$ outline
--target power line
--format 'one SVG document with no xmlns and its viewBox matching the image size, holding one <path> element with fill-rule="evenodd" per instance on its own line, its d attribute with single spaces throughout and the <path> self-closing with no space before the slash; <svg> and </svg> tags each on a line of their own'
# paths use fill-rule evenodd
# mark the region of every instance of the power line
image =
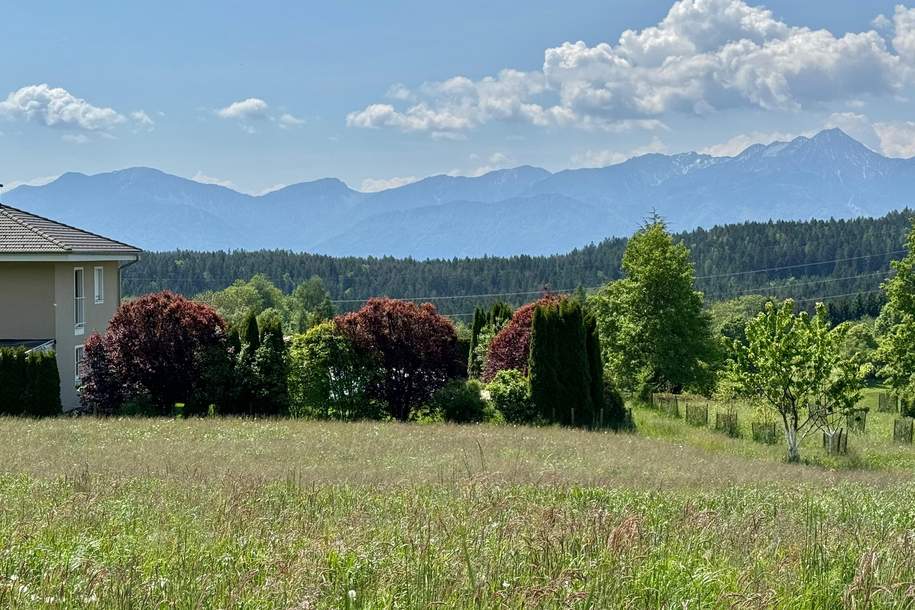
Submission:
<svg viewBox="0 0 915 610">
<path fill-rule="evenodd" d="M 765 272 L 789 270 L 841 262 L 847 262 L 894 255 L 907 252 L 903 249 L 887 252 L 788 265 L 770 267 L 701 276 L 696 276 L 694 280 L 702 280 L 741 276 Z M 401 300 L 410 301 L 435 301 L 516 296 L 528 296 L 545 292 L 558 293 L 571 293 L 579 288 L 572 288 L 547 290 L 542 288 L 537 290 L 459 295 L 396 297 Z M 179 282 L 209 282 L 228 281 L 233 282 L 240 278 L 233 278 L 229 280 L 218 278 L 169 277 L 165 278 L 144 276 L 132 277 L 128 275 L 127 280 L 140 281 Z M 340 299 L 332 299 L 330 303 L 339 304 L 348 304 L 364 302 L 372 298 L 377 298 L 383 295 L 375 295 L 362 298 Z M 780 287 L 766 286 L 758 288 L 743 290 L 735 294 L 748 293 L 758 290 L 769 290 L 802 285 L 806 283 L 797 283 Z M 865 277 L 861 275 L 827 279 L 822 282 L 835 281 L 857 277 Z M 595 290 L 601 288 L 603 285 L 580 287 L 585 290 Z M 819 282 L 808 282 L 812 284 Z"/>
<path fill-rule="evenodd" d="M 868 277 L 883 276 L 888 276 L 893 270 L 885 270 L 883 271 L 847 276 L 836 278 L 829 278 L 820 280 L 790 283 L 786 283 L 779 285 L 768 285 L 734 291 L 721 291 L 713 293 L 716 298 L 757 293 L 758 292 L 787 290 L 802 286 L 806 286 L 834 282 L 844 281 Z"/>
<path fill-rule="evenodd" d="M 892 255 L 907 252 L 903 249 L 879 254 L 864 255 L 853 257 L 834 259 L 808 263 L 764 268 L 752 270 L 695 277 L 696 280 L 726 277 L 771 271 L 785 270 L 832 263 L 845 262 Z"/>
</svg>

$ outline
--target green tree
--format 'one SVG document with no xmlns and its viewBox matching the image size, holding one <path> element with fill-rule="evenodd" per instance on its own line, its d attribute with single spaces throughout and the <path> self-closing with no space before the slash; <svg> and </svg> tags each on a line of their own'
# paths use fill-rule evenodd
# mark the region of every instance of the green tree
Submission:
<svg viewBox="0 0 915 610">
<path fill-rule="evenodd" d="M 567 424 L 593 424 L 594 406 L 594 393 L 602 404 L 603 388 L 595 390 L 592 384 L 586 324 L 580 303 L 572 299 L 565 299 L 556 303 L 539 306 L 534 310 L 532 325 L 529 366 L 531 396 L 543 420 Z M 599 360 L 594 367 L 600 368 Z"/>
<path fill-rule="evenodd" d="M 818 429 L 830 435 L 841 429 L 845 416 L 860 399 L 860 390 L 869 371 L 869 366 L 859 366 L 844 357 L 842 346 L 846 338 L 847 326 L 830 328 L 826 306 L 818 303 L 814 317 L 804 312 L 794 314 L 794 302 L 789 299 L 777 307 L 772 303 L 746 326 L 746 341 L 736 341 L 725 377 L 736 394 L 759 401 L 776 412 L 781 419 L 786 437 L 788 462 L 800 461 L 800 444 L 807 435 Z"/>
<path fill-rule="evenodd" d="M 877 331 L 879 335 L 879 346 L 877 357 L 884 365 L 881 373 L 896 392 L 908 396 L 915 394 L 915 218 L 906 240 L 907 255 L 902 259 L 891 263 L 896 274 L 883 285 L 887 301 L 877 321 Z"/>
<path fill-rule="evenodd" d="M 334 316 L 335 311 L 328 292 L 321 278 L 317 276 L 313 276 L 298 285 L 287 299 L 287 308 L 289 312 L 289 317 L 287 328 L 291 333 L 301 333 L 324 321 L 329 320 Z"/>
<path fill-rule="evenodd" d="M 351 342 L 331 320 L 314 326 L 305 333 L 293 336 L 290 347 L 289 387 L 293 414 L 297 416 L 347 420 L 380 417 L 384 410 L 367 397 L 368 388 L 378 380 L 379 375 L 378 364 L 356 349 Z"/>
<path fill-rule="evenodd" d="M 267 318 L 261 328 L 260 343 L 254 354 L 253 368 L 255 384 L 253 412 L 266 415 L 283 415 L 289 412 L 289 396 L 287 383 L 288 373 L 288 365 L 287 352 L 281 324 L 277 318 Z"/>
<path fill-rule="evenodd" d="M 703 295 L 694 290 L 694 272 L 687 247 L 674 241 L 661 219 L 655 217 L 632 237 L 626 247 L 622 262 L 625 277 L 604 287 L 590 299 L 591 308 L 597 317 L 606 371 L 617 386 L 637 390 L 644 396 L 659 390 L 678 392 L 685 388 L 708 391 L 713 384 L 713 370 L 717 356 L 708 315 L 703 310 Z"/>
<path fill-rule="evenodd" d="M 240 323 L 252 312 L 257 315 L 269 308 L 277 310 L 285 320 L 287 313 L 286 298 L 282 291 L 278 288 L 264 274 L 256 274 L 246 281 L 238 280 L 223 290 L 217 291 L 209 291 L 198 294 L 194 300 L 205 303 L 214 308 L 227 323 L 231 325 Z"/>
</svg>

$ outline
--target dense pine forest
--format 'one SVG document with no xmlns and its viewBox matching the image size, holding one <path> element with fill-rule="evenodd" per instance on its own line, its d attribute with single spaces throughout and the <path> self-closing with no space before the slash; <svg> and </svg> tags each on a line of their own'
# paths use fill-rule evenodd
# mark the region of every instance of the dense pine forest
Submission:
<svg viewBox="0 0 915 610">
<path fill-rule="evenodd" d="M 187 295 L 224 288 L 233 282 L 262 272 L 287 293 L 306 278 L 321 277 L 340 311 L 355 309 L 370 295 L 433 301 L 444 314 L 461 317 L 472 313 L 475 306 L 501 300 L 515 305 L 532 300 L 544 290 L 559 291 L 586 290 L 618 278 L 626 239 L 614 238 L 560 255 L 541 257 L 527 256 L 418 261 L 413 259 L 337 257 L 281 251 L 189 252 L 149 252 L 142 261 L 124 271 L 125 294 L 135 295 L 166 288 Z M 883 298 L 878 289 L 889 273 L 889 260 L 900 258 L 911 214 L 906 210 L 878 218 L 860 218 L 851 220 L 775 221 L 722 226 L 682 233 L 675 236 L 691 250 L 699 288 L 710 302 L 751 294 L 794 298 L 809 304 L 818 299 L 830 303 L 834 318 L 844 319 L 876 314 Z"/>
</svg>

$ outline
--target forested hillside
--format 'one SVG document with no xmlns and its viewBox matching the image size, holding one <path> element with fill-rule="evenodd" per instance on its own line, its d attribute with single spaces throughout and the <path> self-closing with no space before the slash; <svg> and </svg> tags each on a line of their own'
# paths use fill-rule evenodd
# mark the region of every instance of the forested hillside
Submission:
<svg viewBox="0 0 915 610">
<path fill-rule="evenodd" d="M 142 261 L 124 271 L 125 294 L 134 295 L 165 288 L 188 295 L 228 286 L 234 281 L 262 272 L 287 292 L 304 280 L 316 275 L 323 280 L 339 310 L 354 309 L 368 297 L 381 295 L 433 301 L 443 313 L 461 315 L 473 312 L 474 307 L 500 298 L 515 305 L 529 301 L 545 289 L 561 291 L 595 287 L 620 276 L 620 261 L 627 240 L 615 238 L 561 255 L 542 257 L 527 256 L 418 261 L 412 259 L 335 257 L 279 251 L 189 252 L 146 253 Z M 712 301 L 753 293 L 810 300 L 845 301 L 859 299 L 852 307 L 876 309 L 881 297 L 877 290 L 888 273 L 890 260 L 900 256 L 911 213 L 907 210 L 878 218 L 819 221 L 778 221 L 721 226 L 682 233 L 675 237 L 689 247 L 695 264 L 698 288 Z"/>
</svg>

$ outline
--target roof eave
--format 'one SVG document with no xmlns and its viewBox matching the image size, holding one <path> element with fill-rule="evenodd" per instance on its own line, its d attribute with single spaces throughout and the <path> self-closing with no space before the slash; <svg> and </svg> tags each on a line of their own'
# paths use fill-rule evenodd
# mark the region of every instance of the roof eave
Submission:
<svg viewBox="0 0 915 610">
<path fill-rule="evenodd" d="M 139 260 L 142 251 L 135 252 L 0 252 L 0 262 L 89 262 L 118 261 L 122 262 Z"/>
</svg>

